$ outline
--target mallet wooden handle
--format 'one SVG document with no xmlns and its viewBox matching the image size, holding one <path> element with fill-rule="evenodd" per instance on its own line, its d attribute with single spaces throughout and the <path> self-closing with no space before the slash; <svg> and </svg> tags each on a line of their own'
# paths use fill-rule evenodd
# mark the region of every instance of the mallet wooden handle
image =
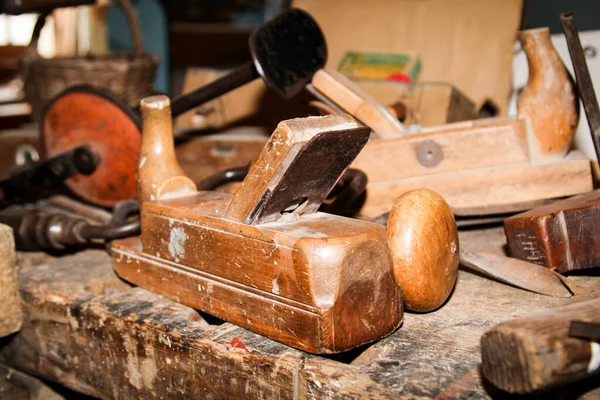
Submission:
<svg viewBox="0 0 600 400">
<path fill-rule="evenodd" d="M 197 192 L 193 181 L 186 176 L 176 159 L 172 129 L 172 121 L 169 97 L 162 95 L 145 97 L 140 103 L 143 121 L 142 134 L 142 140 L 137 175 L 137 183 L 138 201 L 141 208 L 144 201 L 150 201 L 173 197 L 178 197 Z"/>
<path fill-rule="evenodd" d="M 600 322 L 600 298 L 559 308 L 552 309 L 529 316 L 503 323 L 486 332 L 481 339 L 482 371 L 485 377 L 498 388 L 513 393 L 526 393 L 547 388 L 558 384 L 583 378 L 597 370 L 600 365 L 600 344 L 569 336 L 570 321 Z"/>
</svg>

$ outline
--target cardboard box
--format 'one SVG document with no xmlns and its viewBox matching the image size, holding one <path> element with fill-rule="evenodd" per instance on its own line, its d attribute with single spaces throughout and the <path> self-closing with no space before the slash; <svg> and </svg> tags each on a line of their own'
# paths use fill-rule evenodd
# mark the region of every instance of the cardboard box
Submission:
<svg viewBox="0 0 600 400">
<path fill-rule="evenodd" d="M 322 27 L 327 40 L 329 52 L 328 67 L 336 68 L 346 52 L 355 51 L 398 53 L 414 52 L 420 56 L 423 64 L 419 80 L 428 82 L 437 81 L 449 82 L 463 92 L 479 106 L 489 98 L 498 105 L 502 114 L 506 112 L 510 90 L 511 66 L 513 54 L 513 45 L 521 18 L 522 0 L 370 0 L 294 0 L 292 6 L 307 10 Z"/>
</svg>

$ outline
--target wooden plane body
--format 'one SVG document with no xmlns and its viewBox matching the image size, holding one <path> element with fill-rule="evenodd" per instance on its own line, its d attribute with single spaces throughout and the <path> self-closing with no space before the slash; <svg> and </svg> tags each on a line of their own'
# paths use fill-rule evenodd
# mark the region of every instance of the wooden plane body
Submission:
<svg viewBox="0 0 600 400">
<path fill-rule="evenodd" d="M 300 216 L 297 221 L 249 225 L 223 217 L 231 200 L 231 195 L 214 192 L 199 192 L 191 196 L 145 203 L 142 212 L 142 236 L 118 241 L 113 244 L 114 266 L 117 273 L 126 280 L 177 301 L 296 348 L 313 353 L 337 353 L 376 340 L 392 332 L 402 323 L 402 302 L 400 289 L 395 282 L 386 231 L 375 224 L 321 213 Z"/>
<path fill-rule="evenodd" d="M 547 157 L 543 160 L 534 160 L 531 155 L 526 126 L 523 118 L 497 117 L 424 128 L 419 133 L 390 139 L 370 140 L 354 162 L 352 168 L 360 169 L 367 174 L 369 181 L 365 205 L 361 211 L 365 216 L 374 217 L 389 210 L 398 196 L 413 189 L 426 188 L 440 193 L 450 205 L 456 215 L 481 215 L 520 211 L 542 204 L 545 200 L 579 194 L 591 190 L 593 186 L 590 162 L 580 151 L 572 151 L 566 156 Z"/>
<path fill-rule="evenodd" d="M 505 232 L 510 253 L 514 257 L 545 266 L 560 273 L 564 273 L 573 270 L 594 268 L 600 266 L 600 208 L 600 191 L 596 190 L 585 194 L 562 200 L 507 218 L 504 223 Z"/>
<path fill-rule="evenodd" d="M 112 243 L 115 271 L 125 280 L 232 323 L 296 348 L 313 353 L 337 353 L 374 341 L 390 333 L 401 324 L 403 313 L 402 293 L 394 278 L 392 257 L 385 230 L 376 224 L 318 212 L 319 207 L 368 140 L 371 129 L 360 126 L 352 117 L 336 115 L 293 119 L 280 122 L 234 196 L 219 192 L 199 191 L 177 162 L 173 143 L 169 100 L 164 96 L 153 96 L 142 100 L 143 134 L 137 178 L 139 202 L 141 206 L 141 236 Z"/>
</svg>

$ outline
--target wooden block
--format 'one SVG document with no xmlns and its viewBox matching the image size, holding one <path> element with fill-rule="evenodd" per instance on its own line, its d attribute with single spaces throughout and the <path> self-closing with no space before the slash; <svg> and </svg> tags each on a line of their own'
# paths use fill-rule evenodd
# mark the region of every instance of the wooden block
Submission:
<svg viewBox="0 0 600 400">
<path fill-rule="evenodd" d="M 600 227 L 600 191 L 596 190 L 592 192 L 556 202 L 507 218 L 504 223 L 506 237 L 510 252 L 513 257 L 529 261 L 544 266 L 561 273 L 579 269 L 586 269 L 600 266 L 600 235 L 598 231 Z"/>
<path fill-rule="evenodd" d="M 430 189 L 440 193 L 458 215 L 478 215 L 521 211 L 532 207 L 530 203 L 549 199 L 575 195 L 592 190 L 592 182 L 589 160 L 578 151 L 574 151 L 561 162 L 533 167 L 528 161 L 431 175 L 418 176 L 402 179 L 371 183 L 367 186 L 367 200 L 361 211 L 364 215 L 372 218 L 390 210 L 395 199 L 403 193 L 413 189 L 422 188 Z"/>
<path fill-rule="evenodd" d="M 0 225 L 0 338 L 18 331 L 21 328 L 23 317 L 21 306 L 21 298 L 19 293 L 17 277 L 16 254 L 13 232 L 11 228 L 5 225 Z"/>
<path fill-rule="evenodd" d="M 366 173 L 370 183 L 391 182 L 406 178 L 479 168 L 529 162 L 524 125 L 521 120 L 508 118 L 492 118 L 474 121 L 458 123 L 424 129 L 421 133 L 400 138 L 383 140 L 370 140 L 351 167 L 359 169 Z"/>
<path fill-rule="evenodd" d="M 406 83 L 361 79 L 353 79 L 354 83 L 369 93 L 380 103 L 384 105 L 389 105 L 400 102 L 406 106 L 407 112 L 403 122 L 406 126 L 413 125 L 418 125 L 426 127 L 477 119 L 478 117 L 475 105 L 464 93 L 450 83 L 440 82 L 430 82 Z"/>
<path fill-rule="evenodd" d="M 303 216 L 295 223 L 274 223 L 256 227 L 222 218 L 230 200 L 230 195 L 212 192 L 201 192 L 197 196 L 145 203 L 142 215 L 142 240 L 128 239 L 113 243 L 114 267 L 118 274 L 126 280 L 178 301 L 294 347 L 313 353 L 340 352 L 377 339 L 395 329 L 402 322 L 401 295 L 394 279 L 386 232 L 375 224 L 320 213 Z"/>
<path fill-rule="evenodd" d="M 500 389 L 513 393 L 526 393 L 547 388 L 586 377 L 598 369 L 596 344 L 588 340 L 568 336 L 570 324 L 572 320 L 600 323 L 600 300 L 596 299 L 539 313 L 503 323 L 486 332 L 481 339 L 482 371 L 486 378 Z"/>
</svg>

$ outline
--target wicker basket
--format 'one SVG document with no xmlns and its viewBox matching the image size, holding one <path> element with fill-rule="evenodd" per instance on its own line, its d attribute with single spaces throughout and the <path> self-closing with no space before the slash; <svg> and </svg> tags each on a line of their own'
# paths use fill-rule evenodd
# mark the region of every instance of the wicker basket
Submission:
<svg viewBox="0 0 600 400">
<path fill-rule="evenodd" d="M 142 52 L 142 42 L 136 14 L 127 0 L 115 0 L 126 15 L 133 41 L 134 53 L 118 53 L 106 55 L 90 55 L 83 57 L 60 57 L 49 59 L 41 58 L 37 50 L 38 39 L 45 22 L 47 14 L 42 14 L 37 20 L 27 52 L 20 64 L 20 70 L 24 83 L 25 96 L 32 108 L 32 117 L 35 121 L 39 120 L 46 104 L 57 94 L 67 87 L 80 84 L 88 84 L 107 91 L 120 100 L 132 107 L 136 106 L 140 99 L 153 91 L 153 83 L 159 58 L 152 54 Z"/>
</svg>

